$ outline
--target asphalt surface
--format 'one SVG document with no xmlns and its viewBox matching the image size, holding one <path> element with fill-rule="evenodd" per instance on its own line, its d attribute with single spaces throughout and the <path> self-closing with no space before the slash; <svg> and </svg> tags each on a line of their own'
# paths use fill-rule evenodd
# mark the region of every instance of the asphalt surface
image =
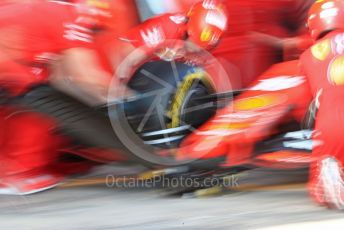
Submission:
<svg viewBox="0 0 344 230">
<path fill-rule="evenodd" d="M 105 177 L 104 171 L 100 170 L 101 173 L 96 173 L 86 178 L 80 179 L 86 183 L 76 183 L 72 181 L 63 186 L 38 194 L 24 197 L 12 196 L 0 196 L 0 229 L 85 229 L 123 229 L 136 230 L 204 229 L 214 230 L 221 229 L 257 229 L 274 228 L 279 229 L 283 226 L 292 224 L 294 229 L 307 229 L 307 227 L 300 227 L 305 223 L 333 221 L 340 222 L 344 226 L 344 213 L 325 209 L 314 204 L 308 198 L 304 182 L 307 175 L 303 172 L 279 172 L 272 170 L 255 170 L 241 175 L 236 182 L 240 185 L 236 188 L 226 189 L 222 192 L 209 197 L 198 197 L 188 194 L 180 196 L 172 196 L 163 188 L 136 188 L 110 187 L 105 184 L 101 176 Z M 124 174 L 128 172 L 123 168 L 111 173 Z"/>
</svg>

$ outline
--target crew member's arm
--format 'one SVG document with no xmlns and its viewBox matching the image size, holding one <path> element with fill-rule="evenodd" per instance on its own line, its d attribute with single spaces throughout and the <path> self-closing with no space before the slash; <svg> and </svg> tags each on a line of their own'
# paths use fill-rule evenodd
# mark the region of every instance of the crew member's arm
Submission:
<svg viewBox="0 0 344 230">
<path fill-rule="evenodd" d="M 66 93 L 90 105 L 96 105 L 105 104 L 107 101 L 108 88 L 111 80 L 111 74 L 103 70 L 99 62 L 98 63 L 97 53 L 91 49 L 83 48 L 72 48 L 64 51 L 60 62 L 53 66 L 55 74 L 51 77 L 50 81 L 53 86 Z"/>
<path fill-rule="evenodd" d="M 122 82 L 127 82 L 130 78 L 135 70 L 147 60 L 149 59 L 149 58 L 152 54 L 152 52 L 150 52 L 146 49 L 142 48 L 135 48 L 132 44 L 123 42 L 122 45 L 119 46 L 119 50 L 117 51 L 117 55 L 113 55 L 112 62 L 114 70 L 115 76 Z"/>
<path fill-rule="evenodd" d="M 182 40 L 185 33 L 185 28 L 186 18 L 184 15 L 164 14 L 150 19 L 131 29 L 116 42 L 113 43 L 113 47 L 110 54 L 110 58 L 116 74 L 119 79 L 129 79 L 133 71 L 155 54 L 167 47 L 171 47 L 170 41 Z"/>
</svg>

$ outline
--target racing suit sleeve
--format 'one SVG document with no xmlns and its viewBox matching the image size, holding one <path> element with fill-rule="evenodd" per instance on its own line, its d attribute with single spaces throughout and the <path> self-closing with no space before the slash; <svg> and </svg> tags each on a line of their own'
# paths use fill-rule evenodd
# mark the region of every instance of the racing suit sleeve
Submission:
<svg viewBox="0 0 344 230">
<path fill-rule="evenodd" d="M 184 40 L 186 37 L 186 27 L 187 17 L 183 14 L 165 14 L 152 18 L 146 21 L 140 25 L 128 31 L 127 33 L 120 37 L 120 40 L 131 43 L 133 46 L 137 47 L 146 46 L 150 48 L 154 48 L 161 44 L 167 40 L 180 39 Z"/>
<path fill-rule="evenodd" d="M 66 22 L 61 23 L 59 28 L 62 33 L 58 42 L 61 53 L 61 58 L 59 61 L 52 64 L 52 69 L 54 70 L 54 74 L 49 78 L 54 87 L 92 106 L 102 104 L 106 104 L 107 100 L 107 89 L 109 86 L 111 79 L 111 74 L 104 70 L 100 62 L 99 54 L 96 50 L 95 33 L 90 29 L 82 24 L 77 22 L 77 15 L 72 9 L 70 17 L 58 19 Z"/>
<path fill-rule="evenodd" d="M 111 78 L 110 74 L 102 69 L 100 64 L 98 61 L 96 52 L 90 49 L 82 48 L 74 48 L 63 51 L 63 57 L 60 62 L 54 65 L 55 74 L 51 76 L 50 81 L 54 87 L 92 106 L 103 104 L 106 104 L 107 100 L 107 90 L 110 84 Z"/>
<path fill-rule="evenodd" d="M 184 40 L 186 33 L 185 26 L 186 20 L 186 16 L 182 14 L 165 14 L 150 19 L 138 26 L 133 28 L 126 33 L 119 37 L 118 41 L 113 44 L 113 50 L 110 55 L 112 64 L 117 77 L 122 81 L 127 81 L 138 66 L 139 66 L 144 62 L 150 59 L 165 48 L 171 40 L 173 44 L 177 40 Z"/>
<path fill-rule="evenodd" d="M 285 61 L 290 60 L 296 60 L 300 55 L 303 52 L 313 44 L 313 42 L 311 38 L 308 34 L 301 34 L 301 35 L 289 38 L 283 40 L 283 53 L 284 59 Z"/>
</svg>

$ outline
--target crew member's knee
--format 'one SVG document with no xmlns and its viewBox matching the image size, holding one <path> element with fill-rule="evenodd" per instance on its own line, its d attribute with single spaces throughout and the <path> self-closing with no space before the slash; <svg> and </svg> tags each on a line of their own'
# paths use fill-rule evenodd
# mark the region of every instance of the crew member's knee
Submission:
<svg viewBox="0 0 344 230">
<path fill-rule="evenodd" d="M 25 112 L 11 111 L 4 119 L 4 128 L 2 144 L 2 157 L 6 163 L 7 162 L 8 171 L 25 171 L 39 167 L 43 167 L 50 164 L 56 160 L 57 156 L 57 138 L 53 133 L 55 125 L 54 121 L 42 115 L 31 112 Z"/>
</svg>

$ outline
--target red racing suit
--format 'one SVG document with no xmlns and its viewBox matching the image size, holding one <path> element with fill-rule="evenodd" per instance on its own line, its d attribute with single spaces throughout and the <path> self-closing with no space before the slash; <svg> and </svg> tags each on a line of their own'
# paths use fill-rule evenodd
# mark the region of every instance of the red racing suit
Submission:
<svg viewBox="0 0 344 230">
<path fill-rule="evenodd" d="M 48 82 L 48 65 L 59 57 L 62 51 L 74 47 L 92 47 L 93 36 L 90 30 L 77 23 L 78 15 L 73 6 L 67 3 L 50 1 L 39 1 L 32 3 L 16 3 L 0 6 L 0 87 L 5 89 L 12 97 L 25 92 L 32 86 L 43 83 Z M 0 126 L 1 131 L 0 138 L 0 177 L 21 173 L 44 168 L 55 161 L 57 157 L 57 145 L 59 138 L 52 134 L 55 122 L 48 117 L 9 106 L 0 106 Z"/>
<path fill-rule="evenodd" d="M 155 47 L 167 40 L 172 39 L 186 39 L 186 16 L 183 14 L 162 14 L 164 15 L 157 16 L 147 20 L 140 25 L 130 30 L 123 36 L 122 35 L 122 40 L 131 42 L 135 47 L 139 47 L 145 45 L 149 47 Z"/>
<path fill-rule="evenodd" d="M 0 83 L 2 87 L 7 87 L 14 95 L 22 92 L 31 85 L 47 81 L 47 65 L 58 58 L 59 54 L 64 50 L 75 47 L 88 47 L 92 46 L 93 38 L 92 31 L 77 23 L 78 15 L 73 5 L 67 3 L 59 2 L 38 1 L 34 3 L 26 3 L 10 4 L 0 8 L 0 49 L 1 53 L 0 62 Z M 14 75 L 22 76 L 18 79 L 13 79 Z"/>
<path fill-rule="evenodd" d="M 342 99 L 344 95 L 344 35 L 343 31 L 335 31 L 330 33 L 305 52 L 301 57 L 301 66 L 302 70 L 308 79 L 312 94 L 316 101 L 318 108 L 316 119 L 314 136 L 313 138 L 315 142 L 313 153 L 316 157 L 332 156 L 338 159 L 343 165 L 344 161 L 344 144 L 341 138 L 343 133 L 344 119 L 344 105 Z"/>
<path fill-rule="evenodd" d="M 155 54 L 153 58 L 169 59 L 169 54 L 183 45 L 181 41 L 187 39 L 187 29 L 186 25 L 187 19 L 186 15 L 182 14 L 164 14 L 152 18 L 147 20 L 141 24 L 131 29 L 119 38 L 120 41 L 129 43 L 136 48 L 141 48 L 149 55 Z"/>
<path fill-rule="evenodd" d="M 309 8 L 314 2 L 314 0 L 247 0 L 243 1 L 223 0 L 228 12 L 228 29 L 224 35 L 220 44 L 212 53 L 222 64 L 231 78 L 231 83 L 235 89 L 241 89 L 250 85 L 255 79 L 272 65 L 282 61 L 283 56 L 288 60 L 296 60 L 303 51 L 309 47 L 312 43 L 305 24 Z M 173 2 L 178 6 L 176 10 L 187 11 L 195 3 L 199 0 L 174 0 Z M 282 39 L 289 38 L 281 47 L 273 41 L 269 43 L 269 39 L 260 39 L 251 32 L 256 32 Z"/>
</svg>

